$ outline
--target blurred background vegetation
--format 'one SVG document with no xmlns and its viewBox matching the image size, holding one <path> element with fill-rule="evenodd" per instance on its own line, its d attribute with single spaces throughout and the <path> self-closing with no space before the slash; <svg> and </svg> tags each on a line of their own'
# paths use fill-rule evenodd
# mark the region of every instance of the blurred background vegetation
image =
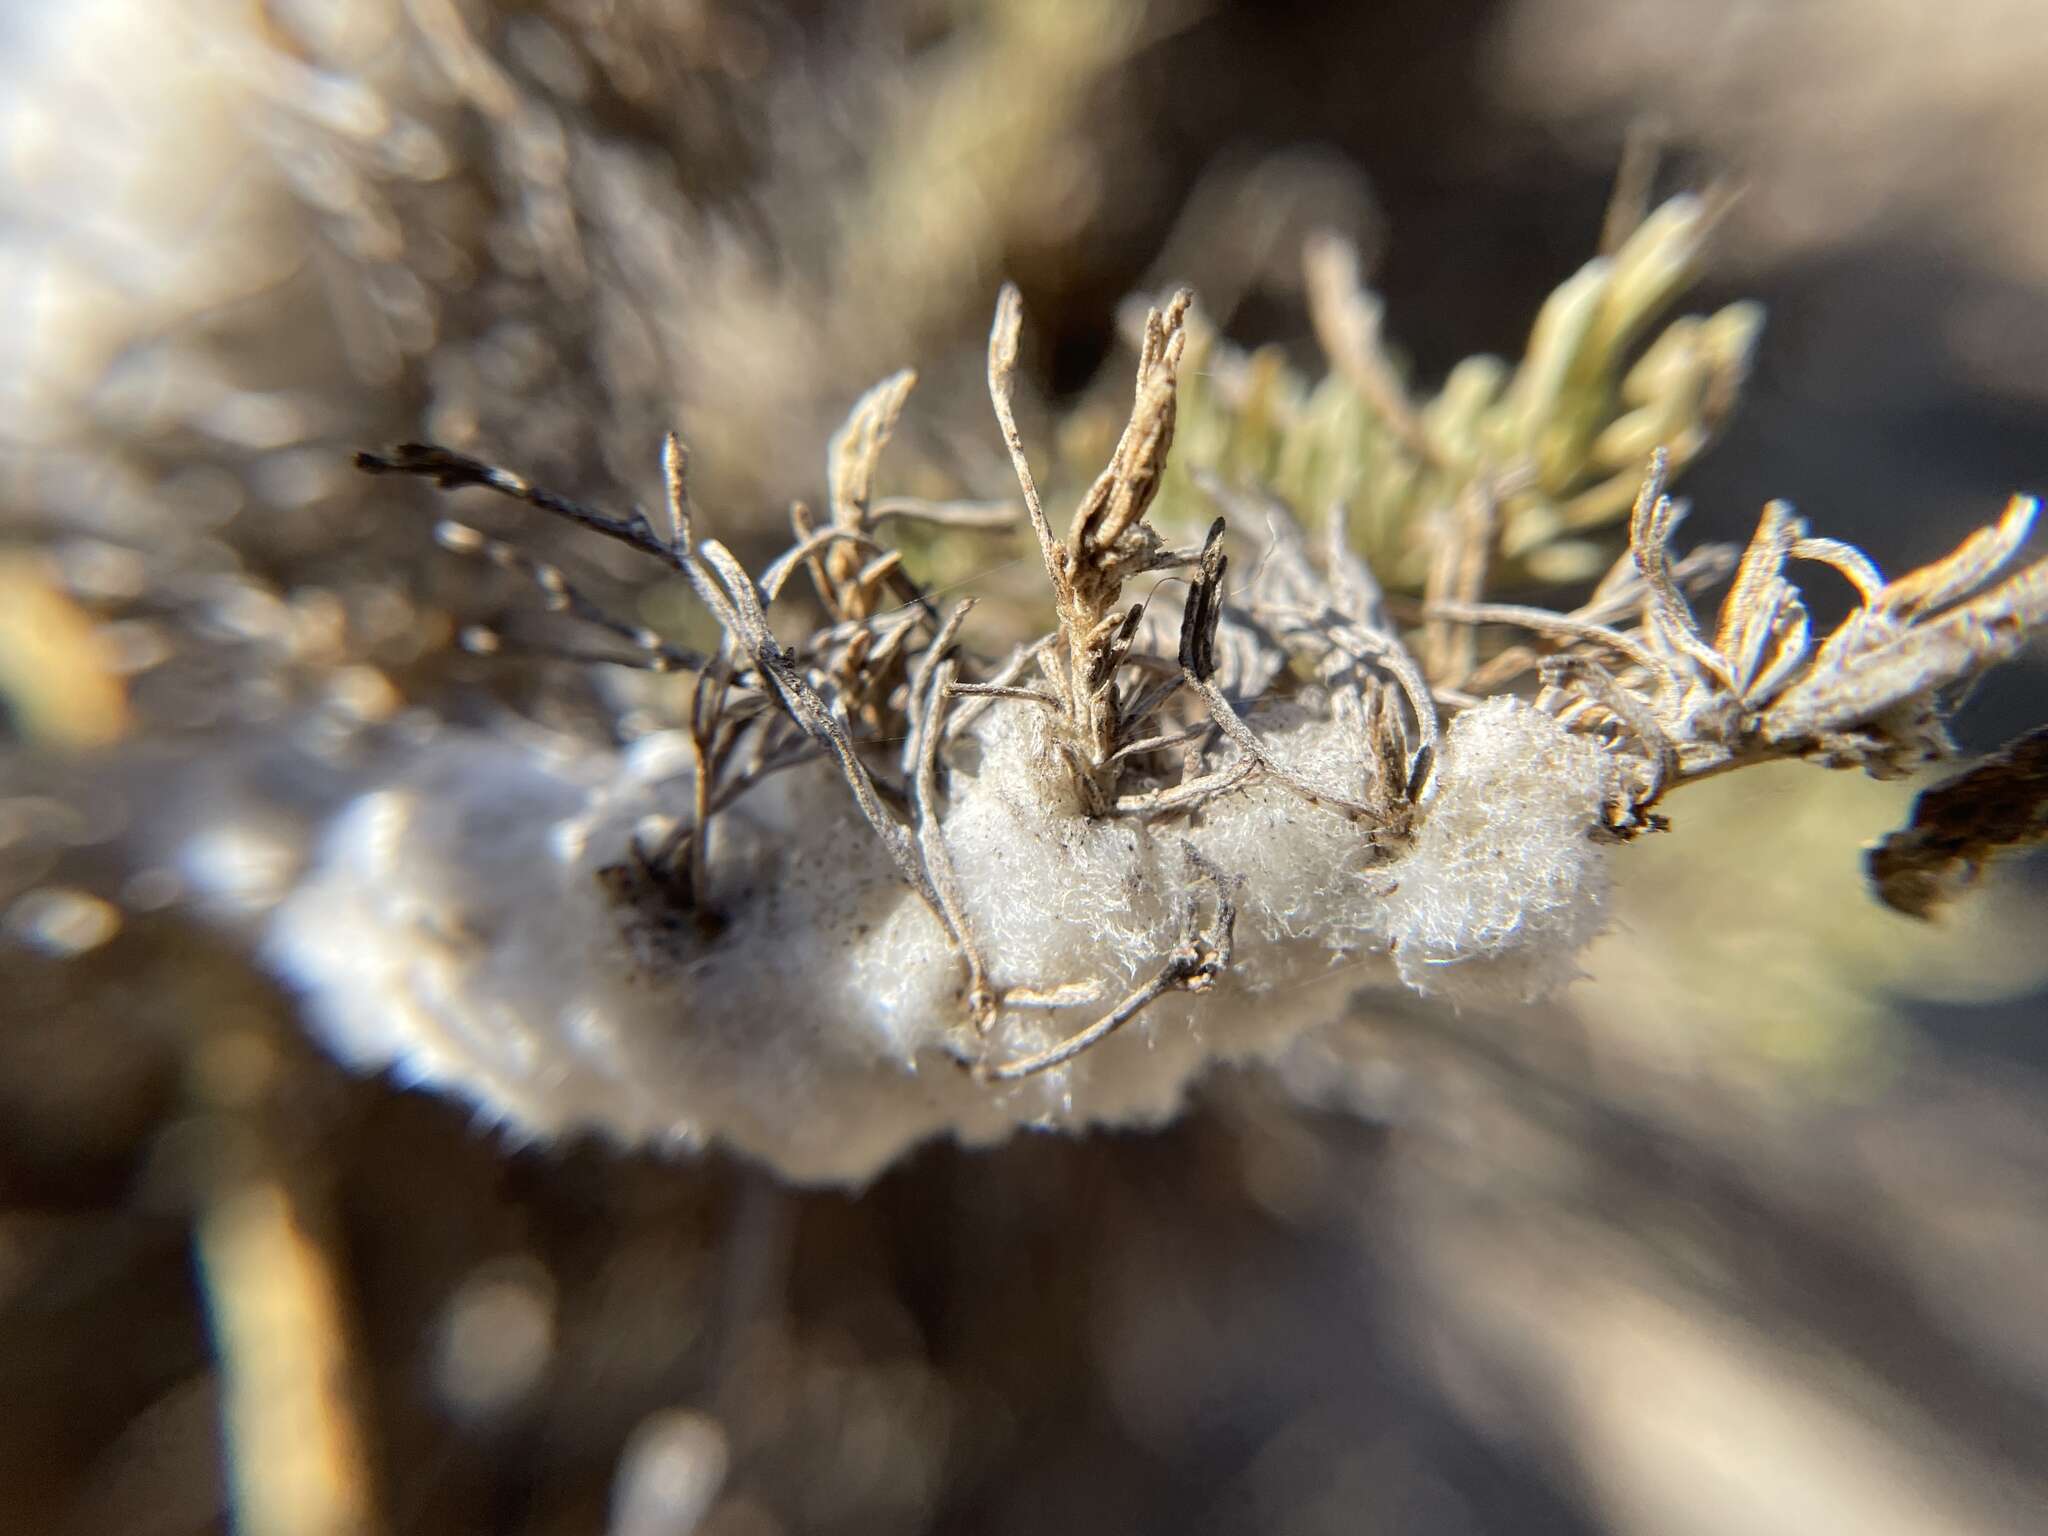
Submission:
<svg viewBox="0 0 2048 1536">
<path fill-rule="evenodd" d="M 1319 230 L 1352 241 L 1418 399 L 1475 353 L 1520 358 L 1541 304 L 1597 247 L 1626 144 L 1663 145 L 1657 190 L 1732 188 L 1687 311 L 1760 300 L 1765 318 L 1742 403 L 1687 477 L 1695 538 L 1740 537 L 1774 494 L 1899 569 L 1941 553 L 2017 489 L 2048 490 L 2048 20 L 2034 0 L 1820 0 L 1794 5 L 1643 0 L 1119 5 L 1110 0 L 585 0 L 23 4 L 0 19 L 0 395 L 0 1506 L 9 1529 L 78 1533 L 1103 1531 L 2028 1532 L 2048 1517 L 2048 1349 L 2034 1315 L 2048 1270 L 2048 1050 L 2039 872 L 2020 865 L 1930 929 L 1878 909 L 1861 886 L 1859 846 L 1901 819 L 1912 790 L 1786 767 L 1685 792 L 1674 831 L 1622 854 L 1621 924 L 1559 1005 L 1496 1021 L 1371 997 L 1272 1071 L 1222 1075 L 1170 1131 L 923 1152 L 859 1197 L 789 1190 L 741 1164 L 504 1145 L 456 1106 L 347 1076 L 315 1052 L 251 957 L 260 912 L 295 876 L 321 817 L 439 724 L 630 732 L 673 707 L 657 689 L 521 651 L 547 637 L 518 588 L 434 551 L 427 501 L 347 471 L 353 448 L 432 435 L 593 498 L 645 497 L 661 430 L 681 421 L 708 518 L 736 544 L 775 539 L 792 496 L 819 503 L 825 439 L 862 388 L 906 363 L 923 375 L 889 465 L 903 492 L 1002 496 L 1009 481 L 979 379 L 994 285 L 1014 276 L 1029 309 L 1039 441 L 1085 467 L 1129 377 L 1117 319 L 1127 296 L 1186 280 L 1268 394 L 1322 376 L 1301 252 Z M 681 622 L 606 551 L 482 504 L 462 515 L 553 549 L 652 623 Z M 2041 717 L 2040 658 L 1992 680 L 1961 721 L 1980 750 Z M 926 579 L 1005 594 L 1007 549 L 949 543 L 911 551 Z M 488 659 L 454 643 L 473 624 L 505 633 Z"/>
</svg>

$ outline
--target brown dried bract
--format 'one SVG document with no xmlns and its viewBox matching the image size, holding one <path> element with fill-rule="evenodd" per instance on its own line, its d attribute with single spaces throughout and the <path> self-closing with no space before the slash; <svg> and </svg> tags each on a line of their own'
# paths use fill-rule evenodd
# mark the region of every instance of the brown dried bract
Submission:
<svg viewBox="0 0 2048 1536">
<path fill-rule="evenodd" d="M 1940 905 L 1972 886 L 1993 856 L 2048 841 L 2048 726 L 2022 735 L 1975 768 L 1923 791 L 1916 799 L 1908 824 L 1868 850 L 1867 867 L 1876 894 L 1896 911 L 1929 920 Z"/>
</svg>

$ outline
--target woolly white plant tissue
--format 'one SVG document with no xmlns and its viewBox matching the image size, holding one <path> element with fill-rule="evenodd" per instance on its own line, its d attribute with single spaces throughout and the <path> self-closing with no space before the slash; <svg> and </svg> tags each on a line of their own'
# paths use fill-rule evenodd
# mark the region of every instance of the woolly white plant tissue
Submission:
<svg viewBox="0 0 2048 1536">
<path fill-rule="evenodd" d="M 1525 705 L 1500 699 L 1463 714 L 1448 731 L 1435 801 L 1405 851 L 1380 856 L 1347 818 L 1264 783 L 1215 799 L 1183 825 L 1086 818 L 1065 802 L 1035 709 L 993 708 L 959 745 L 944 831 L 998 989 L 1082 986 L 1085 1000 L 1046 1010 L 1004 1009 L 984 1039 L 967 1024 L 962 962 L 940 921 L 895 874 L 833 774 L 810 766 L 766 782 L 720 818 L 711 860 L 721 923 L 709 932 L 604 878 L 690 801 L 690 754 L 678 737 L 650 736 L 621 757 L 543 755 L 526 746 L 449 734 L 400 781 L 361 799 L 333 824 L 315 873 L 279 912 L 268 939 L 272 961 L 302 988 L 317 1028 L 344 1060 L 457 1092 L 518 1136 L 551 1137 L 581 1129 L 682 1148 L 720 1140 L 802 1180 L 863 1182 L 916 1142 L 941 1133 L 984 1144 L 1021 1127 L 1162 1121 L 1208 1062 L 1267 1055 L 1335 1013 L 1358 986 L 1400 982 L 1454 999 L 1519 1000 L 1560 984 L 1600 924 L 1604 852 L 1592 838 L 1609 778 L 1604 753 Z M 961 1061 L 1022 1057 L 1075 1033 L 1156 965 L 1174 940 L 1176 902 L 1199 893 L 1186 846 L 1236 877 L 1240 924 L 1234 964 L 1212 993 L 1163 996 L 1126 1029 L 1050 1073 L 1017 1083 L 984 1082 Z M 1267 745 L 1302 771 L 1360 776 L 1362 756 L 1336 725 L 1292 705 L 1272 709 Z"/>
</svg>

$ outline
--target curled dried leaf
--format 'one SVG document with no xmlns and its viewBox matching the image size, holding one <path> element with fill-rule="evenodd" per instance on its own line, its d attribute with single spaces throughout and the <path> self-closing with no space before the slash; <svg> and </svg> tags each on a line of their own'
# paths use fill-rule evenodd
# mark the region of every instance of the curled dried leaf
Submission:
<svg viewBox="0 0 2048 1536">
<path fill-rule="evenodd" d="M 1866 856 L 1872 886 L 1889 907 L 1911 916 L 1929 920 L 1939 907 L 1973 884 L 1994 857 L 2048 841 L 2048 726 L 2020 736 L 1971 770 L 1927 789 L 1917 796 L 1907 825 L 1883 838 Z"/>
</svg>

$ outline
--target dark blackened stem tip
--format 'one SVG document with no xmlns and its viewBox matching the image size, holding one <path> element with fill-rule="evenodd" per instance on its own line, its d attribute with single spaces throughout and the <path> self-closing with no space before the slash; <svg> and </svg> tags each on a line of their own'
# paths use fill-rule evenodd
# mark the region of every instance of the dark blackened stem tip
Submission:
<svg viewBox="0 0 2048 1536">
<path fill-rule="evenodd" d="M 1228 564 L 1221 548 L 1227 520 L 1219 516 L 1212 524 L 1205 539 L 1196 576 L 1183 616 L 1178 659 L 1184 672 L 1203 682 L 1215 671 L 1214 642 L 1222 601 L 1222 583 Z"/>
<path fill-rule="evenodd" d="M 444 491 L 477 485 L 595 531 L 680 569 L 678 552 L 656 534 L 643 515 L 619 516 L 540 488 L 514 472 L 434 444 L 403 443 L 383 454 L 359 450 L 353 458 L 357 469 L 370 474 L 408 474 L 428 478 Z"/>
<path fill-rule="evenodd" d="M 395 446 L 387 455 L 359 450 L 354 457 L 355 468 L 373 474 L 397 473 L 432 477 L 444 489 L 473 484 L 499 486 L 501 482 L 514 482 L 516 478 L 481 461 L 432 444 L 406 443 Z"/>
</svg>

